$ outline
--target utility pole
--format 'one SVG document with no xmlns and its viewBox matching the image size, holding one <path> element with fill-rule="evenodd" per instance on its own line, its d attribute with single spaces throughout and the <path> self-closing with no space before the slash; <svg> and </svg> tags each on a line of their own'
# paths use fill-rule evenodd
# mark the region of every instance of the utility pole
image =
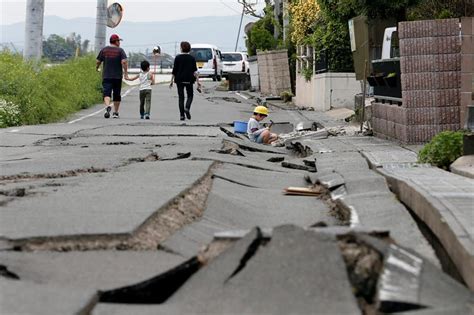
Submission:
<svg viewBox="0 0 474 315">
<path fill-rule="evenodd" d="M 237 51 L 237 48 L 239 40 L 241 29 L 243 18 L 245 11 L 245 6 L 243 6 L 242 11 L 239 27 L 234 51 Z"/>
<path fill-rule="evenodd" d="M 107 16 L 107 0 L 97 0 L 96 26 L 95 35 L 95 51 L 98 52 L 106 45 L 106 38 Z"/>
<path fill-rule="evenodd" d="M 288 0 L 283 0 L 283 41 L 286 42 L 287 37 L 287 33 L 289 25 L 289 21 L 288 6 Z"/>
<path fill-rule="evenodd" d="M 281 12 L 280 0 L 274 0 L 274 18 L 277 24 L 274 29 L 274 38 L 277 39 L 278 39 L 280 34 L 278 26 L 279 24 L 279 16 Z"/>
<path fill-rule="evenodd" d="M 25 33 L 25 46 L 23 54 L 25 59 L 39 60 L 42 55 L 43 25 L 44 15 L 44 0 L 27 0 L 26 12 Z"/>
</svg>

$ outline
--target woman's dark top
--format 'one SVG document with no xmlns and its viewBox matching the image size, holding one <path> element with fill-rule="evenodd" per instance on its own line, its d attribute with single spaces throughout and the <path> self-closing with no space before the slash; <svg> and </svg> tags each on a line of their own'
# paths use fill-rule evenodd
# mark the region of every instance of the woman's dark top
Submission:
<svg viewBox="0 0 474 315">
<path fill-rule="evenodd" d="M 197 70 L 196 61 L 194 57 L 188 54 L 180 54 L 175 57 L 172 73 L 175 77 L 175 83 L 194 83 L 196 79 L 194 74 Z"/>
</svg>

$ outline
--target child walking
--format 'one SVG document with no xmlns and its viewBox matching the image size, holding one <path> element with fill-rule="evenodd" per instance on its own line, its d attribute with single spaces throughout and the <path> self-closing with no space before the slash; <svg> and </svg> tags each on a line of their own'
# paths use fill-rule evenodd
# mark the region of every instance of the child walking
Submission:
<svg viewBox="0 0 474 315">
<path fill-rule="evenodd" d="M 133 77 L 128 78 L 132 81 L 138 78 L 140 82 L 140 90 L 139 94 L 140 106 L 140 119 L 150 119 L 151 101 L 151 96 L 152 92 L 151 85 L 155 84 L 155 77 L 153 73 L 150 73 L 150 63 L 145 60 L 141 62 L 141 70 L 140 74 Z"/>
<path fill-rule="evenodd" d="M 254 110 L 253 116 L 249 119 L 247 128 L 247 132 L 249 139 L 253 142 L 266 144 L 270 144 L 278 139 L 278 135 L 270 132 L 269 127 L 265 128 L 261 127 L 260 122 L 268 116 L 268 109 L 264 106 L 257 106 Z"/>
</svg>

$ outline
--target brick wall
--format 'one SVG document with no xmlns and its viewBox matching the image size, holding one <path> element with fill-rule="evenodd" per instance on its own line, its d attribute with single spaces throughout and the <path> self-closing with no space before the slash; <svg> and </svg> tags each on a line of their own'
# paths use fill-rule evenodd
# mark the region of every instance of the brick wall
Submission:
<svg viewBox="0 0 474 315">
<path fill-rule="evenodd" d="M 423 143 L 428 141 L 439 132 L 447 130 L 458 130 L 464 125 L 466 108 L 472 103 L 472 87 L 474 68 L 474 43 L 473 39 L 474 27 L 474 18 L 463 18 L 460 29 L 460 19 L 453 19 L 405 22 L 399 23 L 398 29 L 400 42 L 400 59 L 402 94 L 402 106 L 378 103 L 374 104 L 372 121 L 375 133 L 380 136 L 399 140 L 405 143 Z"/>
<path fill-rule="evenodd" d="M 279 96 L 282 91 L 291 91 L 291 86 L 287 50 L 275 50 L 277 51 L 257 52 L 259 76 L 260 82 L 260 92 L 267 95 Z"/>
</svg>

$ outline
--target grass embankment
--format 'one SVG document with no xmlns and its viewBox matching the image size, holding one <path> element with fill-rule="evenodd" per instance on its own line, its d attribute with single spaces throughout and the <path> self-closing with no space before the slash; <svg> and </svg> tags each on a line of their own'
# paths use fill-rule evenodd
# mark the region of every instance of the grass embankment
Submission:
<svg viewBox="0 0 474 315">
<path fill-rule="evenodd" d="M 20 55 L 0 51 L 0 128 L 26 124 L 38 124 L 54 122 L 58 121 L 77 111 L 101 102 L 101 77 L 95 70 L 95 58 L 91 55 L 72 60 L 60 65 L 49 67 L 42 63 L 38 64 L 24 61 Z"/>
</svg>

